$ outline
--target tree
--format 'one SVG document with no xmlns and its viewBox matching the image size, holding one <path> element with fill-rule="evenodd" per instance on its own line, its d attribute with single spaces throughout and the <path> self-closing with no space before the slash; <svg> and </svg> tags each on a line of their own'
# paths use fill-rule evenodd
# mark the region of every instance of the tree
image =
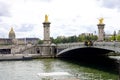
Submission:
<svg viewBox="0 0 120 80">
<path fill-rule="evenodd" d="M 117 36 L 113 36 L 115 35 L 111 36 L 109 40 L 112 41 L 116 41 L 114 40 L 118 37 Z"/>
<path fill-rule="evenodd" d="M 120 34 L 119 34 L 116 36 L 118 42 L 119 40 L 120 42 Z"/>
<path fill-rule="evenodd" d="M 78 37 L 78 41 L 82 42 L 85 41 L 85 36 L 83 35 L 79 35 Z"/>
<path fill-rule="evenodd" d="M 38 42 L 38 44 L 43 44 L 43 40 L 40 39 Z"/>
</svg>

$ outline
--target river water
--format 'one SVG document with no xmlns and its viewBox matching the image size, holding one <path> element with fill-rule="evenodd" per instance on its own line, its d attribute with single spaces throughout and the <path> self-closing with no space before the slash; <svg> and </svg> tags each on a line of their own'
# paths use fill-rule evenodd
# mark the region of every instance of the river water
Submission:
<svg viewBox="0 0 120 80">
<path fill-rule="evenodd" d="M 87 77 L 86 78 L 90 77 L 94 77 L 93 79 L 85 79 L 88 80 L 95 80 L 95 78 L 96 76 L 96 80 L 118 80 L 118 75 L 113 73 L 102 70 L 97 69 L 88 67 L 89 66 L 78 65 L 74 63 L 61 60 L 57 59 L 35 59 L 37 60 L 23 61 L 1 61 L 0 64 L 0 80 L 42 80 L 42 77 L 38 76 L 38 73 L 56 72 L 67 72 L 73 75 L 71 77 L 71 79 L 74 80 L 76 79 L 72 79 L 73 76 L 74 78 L 77 74 L 77 78 L 79 77 L 80 79 L 78 80 L 84 80 L 83 77 Z M 58 79 L 61 80 L 63 79 Z"/>
</svg>

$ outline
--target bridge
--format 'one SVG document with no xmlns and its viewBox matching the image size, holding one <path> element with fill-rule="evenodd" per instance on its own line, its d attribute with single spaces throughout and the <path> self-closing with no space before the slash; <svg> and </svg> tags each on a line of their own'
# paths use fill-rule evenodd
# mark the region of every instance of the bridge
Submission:
<svg viewBox="0 0 120 80">
<path fill-rule="evenodd" d="M 78 43 L 73 43 L 57 44 L 56 46 L 57 50 L 56 57 L 62 59 L 64 59 L 65 61 L 65 59 L 73 62 L 74 61 L 78 63 L 76 64 L 83 64 L 91 66 L 95 65 L 99 65 L 101 67 L 106 67 L 106 69 L 113 70 L 111 69 L 116 69 L 118 65 L 116 62 L 118 60 L 109 58 L 109 53 L 116 54 L 114 55 L 119 54 L 120 54 L 120 42 L 94 42 L 93 45 L 90 45 L 86 46 L 84 42 L 80 42 Z M 117 69 L 116 71 L 118 71 Z"/>
<path fill-rule="evenodd" d="M 4 46 L 0 47 L 0 60 L 8 59 L 7 60 L 10 58 L 11 59 L 17 59 L 15 58 L 19 59 L 21 58 L 22 60 L 23 56 L 24 56 L 28 58 L 49 58 L 47 57 L 53 58 L 55 57 L 60 58 L 74 60 L 79 61 L 86 62 L 88 63 L 89 61 L 91 65 L 91 61 L 93 64 L 97 62 L 97 64 L 99 63 L 101 65 L 105 64 L 106 65 L 107 63 L 107 66 L 111 66 L 111 67 L 117 64 L 112 63 L 115 61 L 110 59 L 109 60 L 108 53 L 113 52 L 115 54 L 120 54 L 120 42 L 93 42 L 93 45 L 90 45 L 86 46 L 84 42 L 76 42 L 78 43 L 74 43 L 54 44 L 47 45 L 43 44 L 31 45 L 30 44 L 26 45 L 14 45 Z M 4 49 L 9 49 L 8 50 L 8 51 L 6 50 L 4 51 Z M 7 55 L 5 54 L 8 53 Z M 6 51 L 7 51 L 6 53 L 5 51 Z M 111 65 L 108 65 L 109 64 Z"/>
<path fill-rule="evenodd" d="M 64 55 L 64 57 L 66 53 L 68 57 L 68 52 L 73 51 L 79 51 L 79 52 L 81 55 L 87 53 L 89 53 L 89 55 L 93 55 L 92 56 L 97 54 L 101 55 L 99 54 L 106 54 L 110 52 L 113 52 L 117 54 L 118 53 L 119 55 L 120 51 L 120 42 L 94 42 L 92 46 L 87 45 L 89 46 L 87 46 L 83 43 L 85 42 L 81 42 L 77 43 L 69 43 L 61 44 L 57 44 L 57 56 L 56 54 L 57 57 L 60 56 Z"/>
<path fill-rule="evenodd" d="M 78 42 L 74 43 L 67 43 L 61 44 L 63 43 L 59 44 L 54 44 L 46 45 L 42 44 L 38 45 L 39 44 L 35 45 L 12 45 L 1 47 L 0 48 L 1 51 L 0 51 L 2 54 L 2 50 L 5 49 L 9 49 L 11 52 L 8 53 L 15 54 L 40 54 L 42 56 L 57 57 L 64 56 L 62 55 L 66 56 L 65 55 L 67 56 L 73 53 L 74 51 L 74 55 L 77 53 L 81 54 L 79 55 L 85 54 L 93 56 L 96 55 L 105 55 L 110 52 L 114 52 L 115 54 L 119 54 L 120 52 L 120 42 L 93 42 L 93 45 L 87 46 L 86 46 L 84 42 Z M 45 54 L 46 49 L 46 47 L 49 51 L 46 53 Z"/>
<path fill-rule="evenodd" d="M 97 25 L 99 30 L 98 30 L 99 32 L 98 41 L 103 41 L 101 42 L 93 42 L 93 45 L 87 45 L 83 42 L 72 43 L 56 44 L 51 44 L 50 33 L 50 24 L 51 24 L 48 19 L 48 17 L 49 16 L 45 15 L 45 21 L 43 22 L 44 34 L 43 44 L 37 44 L 33 45 L 27 44 L 22 45 L 14 44 L 5 46 L 7 45 L 5 45 L 0 47 L 0 54 L 14 54 L 12 55 L 19 54 L 39 54 L 39 56 L 44 57 L 62 57 L 64 56 L 68 57 L 69 55 L 69 57 L 74 56 L 79 56 L 79 57 L 83 55 L 83 56 L 85 55 L 89 56 L 100 55 L 107 55 L 107 53 L 111 52 L 120 53 L 120 42 L 104 42 L 104 28 L 105 24 L 100 23 Z"/>
</svg>

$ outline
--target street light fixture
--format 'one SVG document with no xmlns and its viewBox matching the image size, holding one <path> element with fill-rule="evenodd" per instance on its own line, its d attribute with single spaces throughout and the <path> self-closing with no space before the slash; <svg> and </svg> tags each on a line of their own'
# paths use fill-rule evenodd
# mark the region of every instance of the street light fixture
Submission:
<svg viewBox="0 0 120 80">
<path fill-rule="evenodd" d="M 114 36 L 113 34 L 114 38 L 114 41 L 116 41 L 116 31 L 114 31 Z"/>
</svg>

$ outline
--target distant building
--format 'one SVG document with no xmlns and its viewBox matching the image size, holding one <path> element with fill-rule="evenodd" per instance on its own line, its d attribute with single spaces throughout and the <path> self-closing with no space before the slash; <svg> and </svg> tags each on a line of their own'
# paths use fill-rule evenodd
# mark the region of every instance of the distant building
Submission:
<svg viewBox="0 0 120 80">
<path fill-rule="evenodd" d="M 12 27 L 9 33 L 9 39 L 15 39 L 15 33 Z"/>
<path fill-rule="evenodd" d="M 17 40 L 18 44 L 29 44 L 27 43 L 33 44 L 37 44 L 39 40 L 39 38 L 18 38 Z"/>
<path fill-rule="evenodd" d="M 16 38 L 15 32 L 14 31 L 12 27 L 8 35 L 9 38 L 0 38 L 0 45 L 4 45 L 15 44 L 29 44 L 27 43 L 33 44 L 37 44 L 39 40 L 39 38 Z"/>
<path fill-rule="evenodd" d="M 67 37 L 63 36 L 59 36 L 56 38 L 60 38 L 63 39 Z"/>
<path fill-rule="evenodd" d="M 0 38 L 0 45 L 8 44 L 12 44 L 12 39 L 6 38 Z"/>
<path fill-rule="evenodd" d="M 87 36 L 93 36 L 93 33 L 83 33 L 80 35 Z"/>
<path fill-rule="evenodd" d="M 107 41 L 111 40 L 109 39 L 114 35 L 110 34 L 105 34 L 105 40 Z"/>
</svg>

